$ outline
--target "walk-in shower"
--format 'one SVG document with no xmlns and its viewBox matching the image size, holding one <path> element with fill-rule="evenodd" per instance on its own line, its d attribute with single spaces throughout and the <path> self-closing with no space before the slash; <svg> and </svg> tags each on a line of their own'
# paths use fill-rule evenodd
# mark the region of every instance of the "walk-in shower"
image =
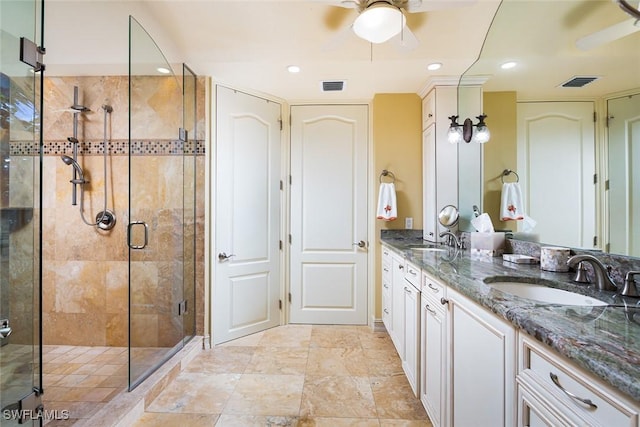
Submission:
<svg viewBox="0 0 640 427">
<path fill-rule="evenodd" d="M 0 409 L 31 405 L 75 419 L 89 417 L 116 395 L 137 386 L 196 335 L 196 258 L 203 259 L 203 242 L 196 253 L 196 236 L 202 240 L 204 203 L 196 201 L 196 188 L 204 190 L 204 158 L 194 142 L 180 136 L 196 136 L 196 77 L 186 67 L 183 76 L 155 74 L 156 64 L 171 68 L 153 41 L 134 19 L 131 24 L 130 64 L 123 64 L 124 73 L 105 76 L 53 75 L 54 67 L 46 67 L 47 75 L 19 61 L 22 36 L 35 40 L 39 34 L 32 24 L 44 16 L 40 0 L 20 2 L 0 0 L 0 12 L 14 21 L 9 29 L 0 21 L 3 58 L 0 68 L 0 185 L 2 277 L 0 299 Z M 137 230 L 129 234 L 130 224 L 147 223 L 145 245 L 136 244 Z M 119 213 L 118 223 L 106 233 L 101 227 L 108 210 Z M 2 426 L 17 426 L 20 420 L 2 420 Z M 93 227 L 75 226 L 82 220 Z M 197 270 L 203 276 L 202 261 Z M 155 65 L 149 68 L 149 57 Z"/>
</svg>

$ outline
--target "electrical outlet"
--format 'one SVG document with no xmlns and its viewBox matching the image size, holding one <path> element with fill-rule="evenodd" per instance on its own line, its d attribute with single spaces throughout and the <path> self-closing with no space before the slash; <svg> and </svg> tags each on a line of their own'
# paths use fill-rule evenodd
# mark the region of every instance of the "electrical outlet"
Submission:
<svg viewBox="0 0 640 427">
<path fill-rule="evenodd" d="M 413 219 L 412 217 L 409 217 L 405 218 L 405 229 L 413 229 Z"/>
</svg>

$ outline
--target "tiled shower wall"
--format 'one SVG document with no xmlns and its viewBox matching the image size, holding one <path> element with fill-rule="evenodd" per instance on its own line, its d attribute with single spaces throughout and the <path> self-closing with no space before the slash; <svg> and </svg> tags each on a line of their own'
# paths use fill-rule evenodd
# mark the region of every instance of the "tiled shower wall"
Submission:
<svg viewBox="0 0 640 427">
<path fill-rule="evenodd" d="M 51 77 L 45 79 L 43 194 L 43 323 L 45 344 L 76 345 L 126 346 L 128 337 L 128 248 L 126 242 L 126 226 L 128 222 L 129 175 L 128 114 L 128 76 L 109 76 L 105 77 Z M 180 142 L 160 136 L 177 134 L 175 123 L 154 119 L 170 106 L 181 105 L 181 99 L 168 99 L 166 91 L 141 88 L 146 101 L 140 111 L 133 111 L 132 135 L 149 135 L 135 141 L 136 162 L 142 160 L 144 164 L 134 178 L 143 182 L 159 173 L 169 182 L 182 183 L 183 159 Z M 175 333 L 168 333 L 164 325 L 172 322 L 172 312 L 164 313 L 156 307 L 157 302 L 176 299 L 174 281 L 162 275 L 162 262 L 172 262 L 165 258 L 154 264 L 142 258 L 135 261 L 141 263 L 144 278 L 136 277 L 132 293 L 132 302 L 147 309 L 135 311 L 132 321 L 136 324 L 134 342 L 148 346 L 170 346 L 176 343 Z M 112 105 L 107 173 L 108 207 L 117 215 L 117 224 L 112 231 L 101 231 L 82 222 L 78 206 L 71 205 L 72 169 L 61 161 L 60 154 L 71 155 L 72 145 L 66 140 L 73 133 L 73 115 L 68 108 L 73 103 L 73 86 L 78 86 L 81 94 L 80 102 L 92 111 L 79 115 L 78 138 L 81 143 L 78 161 L 90 183 L 85 186 L 85 215 L 88 221 L 94 221 L 104 202 L 103 158 L 102 153 L 103 125 L 103 104 Z M 204 134 L 204 79 L 198 79 L 198 123 L 196 167 L 196 334 L 204 333 Z M 161 206 L 165 216 L 180 217 L 183 208 L 181 198 L 172 197 L 171 192 L 155 191 L 152 187 L 144 196 L 156 198 L 147 202 L 154 206 Z M 170 241 L 181 236 L 181 230 L 164 223 L 161 217 L 151 227 L 150 235 L 164 233 Z M 138 88 L 148 83 L 148 87 L 163 87 L 150 77 L 148 81 L 137 79 Z"/>
</svg>

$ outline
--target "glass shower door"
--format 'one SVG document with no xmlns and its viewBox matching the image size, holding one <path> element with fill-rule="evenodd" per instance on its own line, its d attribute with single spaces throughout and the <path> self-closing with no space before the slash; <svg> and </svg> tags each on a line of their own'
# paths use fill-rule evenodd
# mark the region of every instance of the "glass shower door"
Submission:
<svg viewBox="0 0 640 427">
<path fill-rule="evenodd" d="M 190 308 L 184 301 L 185 252 L 184 204 L 185 200 L 184 171 L 184 146 L 179 130 L 182 126 L 183 108 L 181 81 L 172 73 L 172 69 L 156 44 L 139 23 L 131 16 L 130 21 L 129 133 L 129 224 L 128 228 L 129 260 L 129 354 L 130 390 L 136 386 L 183 346 L 185 311 Z"/>
<path fill-rule="evenodd" d="M 26 62 L 38 57 L 38 52 L 28 50 L 42 44 L 40 28 L 42 1 L 14 1 L 0 0 L 0 231 L 0 426 L 39 425 L 43 416 L 40 405 L 41 383 L 40 260 L 39 208 L 40 186 L 40 139 L 41 73 L 20 60 L 22 45 Z M 21 42 L 22 36 L 32 42 Z"/>
</svg>

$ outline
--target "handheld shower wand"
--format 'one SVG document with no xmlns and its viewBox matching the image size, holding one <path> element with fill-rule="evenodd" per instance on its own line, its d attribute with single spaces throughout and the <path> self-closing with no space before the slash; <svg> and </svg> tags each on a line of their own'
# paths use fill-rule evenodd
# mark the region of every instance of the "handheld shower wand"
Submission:
<svg viewBox="0 0 640 427">
<path fill-rule="evenodd" d="M 74 184 L 79 184 L 81 185 L 90 182 L 85 180 L 83 171 L 81 167 L 77 162 L 77 161 L 70 157 L 66 155 L 61 155 L 62 161 L 67 165 L 73 166 L 79 177 L 80 178 L 73 178 L 70 182 Z"/>
</svg>

